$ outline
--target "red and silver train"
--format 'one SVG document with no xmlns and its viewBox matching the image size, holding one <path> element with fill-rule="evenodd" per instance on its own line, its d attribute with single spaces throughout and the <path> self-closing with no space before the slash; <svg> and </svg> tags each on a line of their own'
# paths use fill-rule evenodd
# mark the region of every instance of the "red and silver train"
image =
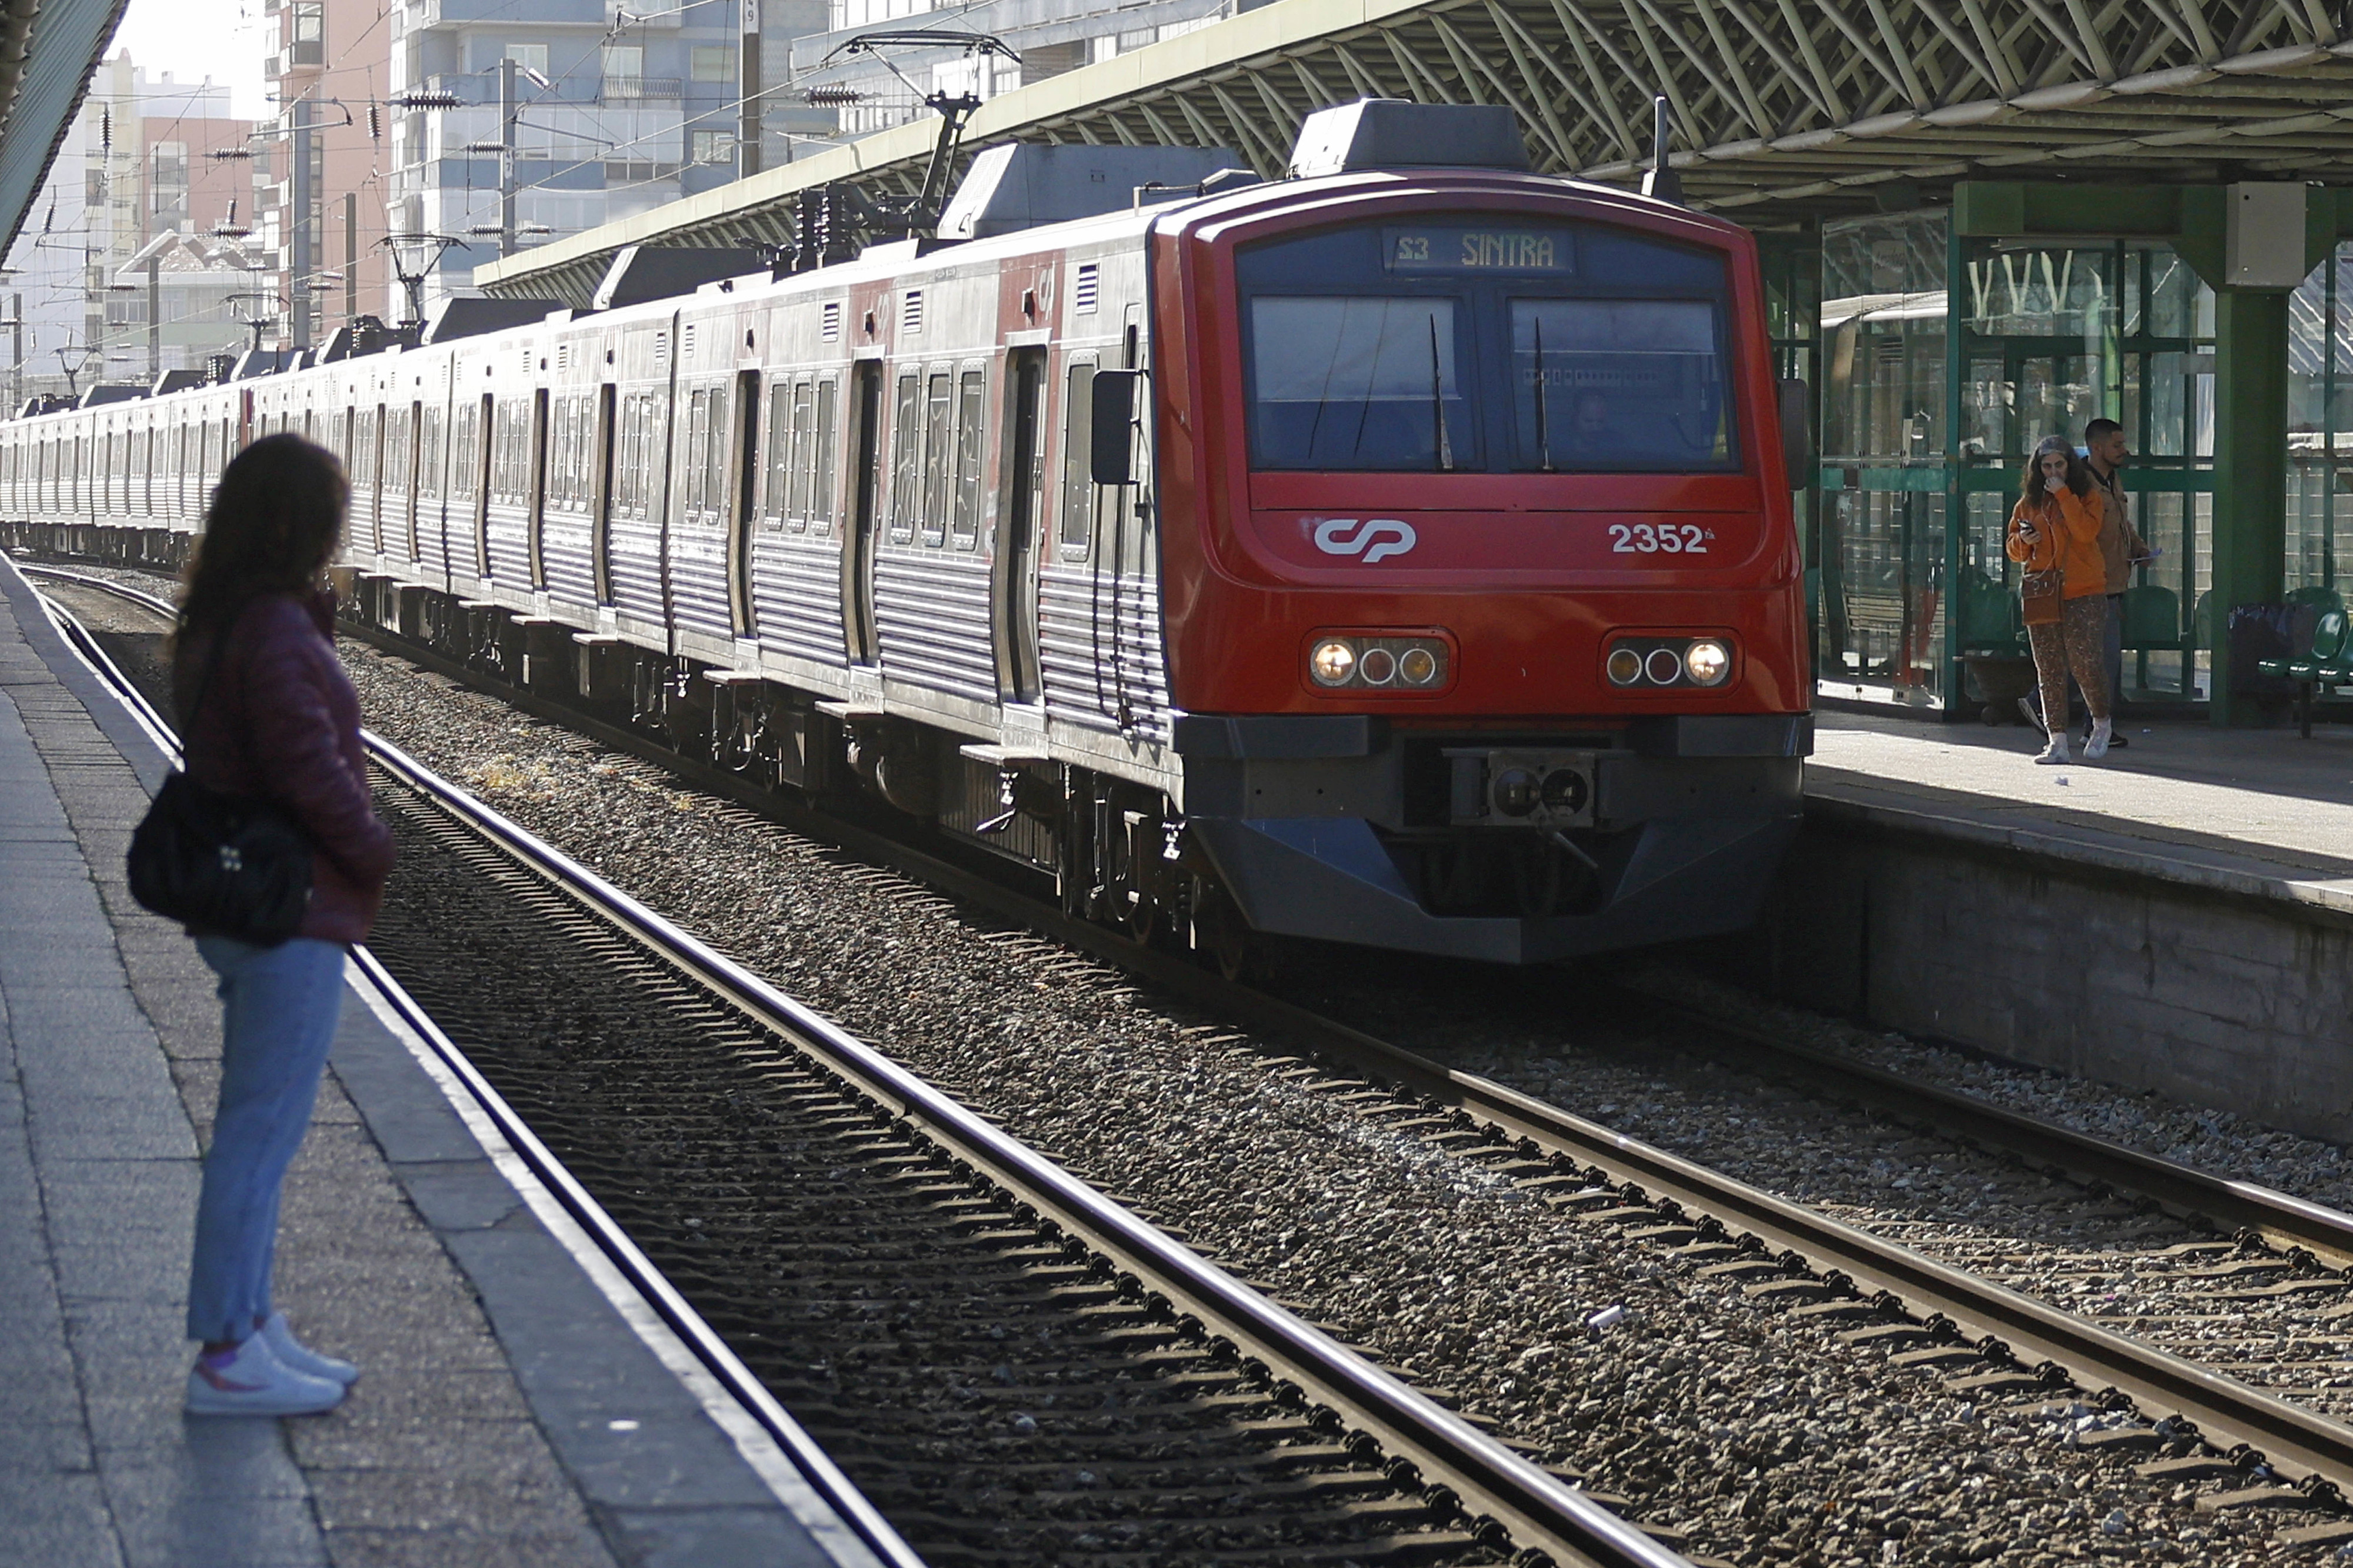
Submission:
<svg viewBox="0 0 2353 1568">
<path fill-rule="evenodd" d="M 1095 215 L 1042 225 L 956 217 L 979 238 L 887 244 L 830 267 L 712 281 L 686 295 L 0 424 L 0 514 L 15 544 L 169 560 L 184 552 L 225 456 L 260 433 L 292 429 L 336 449 L 354 480 L 348 564 L 353 613 L 787 787 L 863 794 L 1056 876 L 1069 906 L 1231 956 L 1252 931 L 1517 963 L 1729 931 L 1748 924 L 1797 824 L 1810 734 L 1800 582 L 1755 247 L 1742 228 L 1633 194 L 1529 174 L 1507 113 L 1367 101 L 1311 119 L 1292 179 L 1139 190 L 1120 148 L 1018 148 L 980 155 L 996 190 Z"/>
</svg>

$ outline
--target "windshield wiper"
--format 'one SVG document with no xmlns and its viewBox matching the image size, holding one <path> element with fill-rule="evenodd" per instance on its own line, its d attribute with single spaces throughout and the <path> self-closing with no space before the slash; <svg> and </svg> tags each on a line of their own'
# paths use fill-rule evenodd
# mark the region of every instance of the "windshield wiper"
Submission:
<svg viewBox="0 0 2353 1568">
<path fill-rule="evenodd" d="M 1544 356 L 1541 331 L 1541 314 L 1536 314 L 1534 321 L 1535 374 L 1535 411 L 1538 427 L 1541 470 L 1548 473 L 1556 471 L 1549 451 L 1549 436 Z"/>
<path fill-rule="evenodd" d="M 1452 472 L 1455 467 L 1445 421 L 1439 338 L 1436 328 L 1436 314 L 1434 310 L 1429 318 L 1431 366 L 1431 403 L 1436 439 L 1435 458 L 1439 471 Z"/>
</svg>

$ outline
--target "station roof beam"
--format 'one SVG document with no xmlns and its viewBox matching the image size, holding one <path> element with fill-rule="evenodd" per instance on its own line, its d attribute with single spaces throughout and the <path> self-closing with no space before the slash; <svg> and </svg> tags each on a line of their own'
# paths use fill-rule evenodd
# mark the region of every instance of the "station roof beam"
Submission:
<svg viewBox="0 0 2353 1568">
<path fill-rule="evenodd" d="M 2317 0 L 1280 0 L 1236 17 L 988 100 L 972 118 L 964 145 L 974 150 L 996 141 L 1229 147 L 1270 178 L 1282 174 L 1298 121 L 1314 110 L 1366 95 L 1505 106 L 1515 115 L 1538 170 L 1630 185 L 1647 167 L 1651 100 L 1665 96 L 1677 144 L 1672 161 L 1693 204 L 1763 226 L 1871 207 L 1882 184 L 2012 177 L 2211 183 L 2246 178 L 2353 179 L 2353 51 L 2340 6 Z M 628 243 L 735 246 L 785 241 L 799 191 L 840 181 L 879 195 L 911 191 L 931 150 L 931 127 L 918 123 L 881 133 L 481 268 L 476 280 L 492 291 L 586 297 L 610 255 Z"/>
</svg>

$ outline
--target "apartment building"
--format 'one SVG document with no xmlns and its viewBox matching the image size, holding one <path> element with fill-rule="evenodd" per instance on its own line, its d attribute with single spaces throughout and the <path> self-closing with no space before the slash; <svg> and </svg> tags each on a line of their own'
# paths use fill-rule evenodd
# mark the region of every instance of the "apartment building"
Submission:
<svg viewBox="0 0 2353 1568">
<path fill-rule="evenodd" d="M 927 0 L 828 0 L 825 31 L 800 38 L 793 47 L 790 68 L 797 101 L 814 89 L 838 116 L 840 135 L 869 134 L 929 114 L 921 96 L 934 91 L 987 98 L 1127 53 L 1269 2 L 1265 0 L 982 0 L 973 4 L 933 5 Z M 945 29 L 992 36 L 1008 47 L 1018 61 L 957 49 L 891 49 L 887 64 L 870 53 L 828 59 L 858 35 L 877 30 Z"/>
<path fill-rule="evenodd" d="M 394 315 L 399 293 L 385 244 L 392 185 L 387 120 L 399 14 L 378 0 L 263 0 L 263 11 L 277 23 L 263 69 L 280 110 L 274 121 L 258 129 L 249 148 L 264 186 L 252 243 L 277 267 L 277 313 L 285 329 L 274 341 L 294 347 L 321 342 L 352 315 Z M 298 148 L 310 163 L 298 178 Z"/>
<path fill-rule="evenodd" d="M 0 281 L 0 366 L 12 401 L 36 394 L 77 392 L 100 383 L 149 383 L 159 371 L 200 366 L 211 356 L 251 342 L 248 319 L 269 315 L 271 281 L 240 240 L 257 197 L 253 171 L 244 160 L 210 155 L 247 148 L 252 123 L 231 114 L 227 88 L 151 73 L 120 50 L 98 67 L 81 110 L 68 125 L 46 184 L 33 205 Z"/>
<path fill-rule="evenodd" d="M 784 159 L 807 114 L 768 85 L 786 82 L 793 37 L 825 26 L 827 0 L 700 0 L 623 9 L 607 0 L 539 0 L 526 10 L 501 0 L 416 0 L 391 7 L 388 221 L 393 233 L 424 237 L 400 247 L 411 270 L 430 269 L 423 291 L 429 300 L 470 287 L 472 268 L 500 254 L 503 171 L 502 60 L 516 62 L 512 172 L 516 245 L 526 246 L 696 194 L 737 177 L 743 160 L 745 15 L 754 19 L 761 91 L 754 115 L 763 162 Z"/>
</svg>

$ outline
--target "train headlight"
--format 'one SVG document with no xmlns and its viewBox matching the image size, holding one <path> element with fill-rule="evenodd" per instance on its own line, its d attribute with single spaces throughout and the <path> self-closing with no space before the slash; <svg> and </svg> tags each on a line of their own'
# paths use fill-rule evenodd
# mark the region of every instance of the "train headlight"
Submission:
<svg viewBox="0 0 2353 1568">
<path fill-rule="evenodd" d="M 1671 647 L 1660 647 L 1652 649 L 1644 660 L 1644 671 L 1654 684 L 1664 686 L 1674 684 L 1683 673 L 1683 661 L 1678 650 Z"/>
<path fill-rule="evenodd" d="M 1730 655 L 1724 643 L 1712 639 L 1702 639 L 1693 643 L 1685 651 L 1683 661 L 1685 671 L 1694 684 L 1704 687 L 1716 686 L 1726 678 L 1730 666 Z"/>
<path fill-rule="evenodd" d="M 1642 677 L 1644 662 L 1641 655 L 1632 647 L 1620 646 L 1609 652 L 1606 666 L 1608 677 L 1613 684 L 1622 687 L 1635 685 Z"/>
<path fill-rule="evenodd" d="M 1450 686 L 1451 648 L 1442 633 L 1349 628 L 1345 630 L 1311 632 L 1306 647 L 1306 679 L 1313 688 L 1324 692 L 1401 697 L 1436 694 Z"/>
<path fill-rule="evenodd" d="M 1309 657 L 1310 673 L 1317 683 L 1328 687 L 1345 685 L 1357 668 L 1357 656 L 1352 644 L 1345 639 L 1329 638 L 1315 645 Z"/>
</svg>

